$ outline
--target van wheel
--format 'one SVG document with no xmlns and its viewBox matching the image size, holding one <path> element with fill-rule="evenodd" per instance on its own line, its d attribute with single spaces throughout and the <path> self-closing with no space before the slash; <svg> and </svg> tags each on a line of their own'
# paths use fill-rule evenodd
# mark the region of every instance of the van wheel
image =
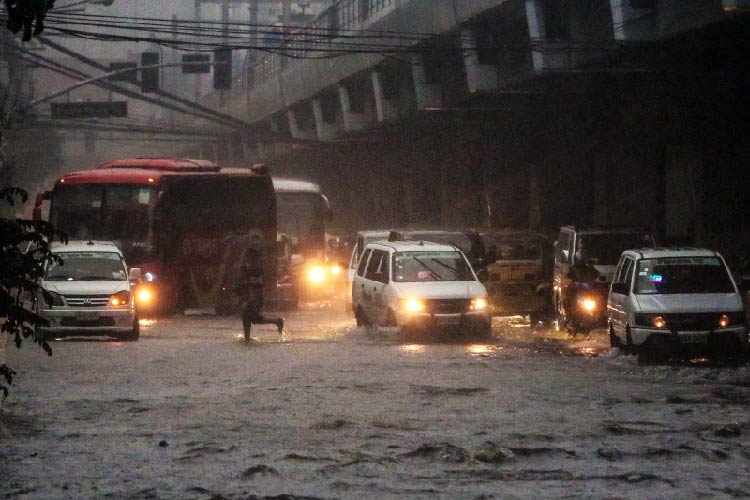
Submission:
<svg viewBox="0 0 750 500">
<path fill-rule="evenodd" d="M 124 341 L 137 341 L 139 338 L 140 329 L 139 324 L 139 319 L 137 315 L 134 320 L 133 329 L 131 332 L 121 335 L 120 339 Z"/>
<path fill-rule="evenodd" d="M 371 326 L 371 324 L 369 320 L 366 316 L 364 312 L 361 307 L 358 307 L 355 313 L 356 325 L 359 327 Z"/>
<path fill-rule="evenodd" d="M 624 351 L 626 354 L 635 355 L 637 350 L 633 343 L 632 338 L 630 327 L 626 325 L 626 342 L 624 347 Z"/>
<path fill-rule="evenodd" d="M 390 327 L 394 327 L 398 326 L 395 314 L 390 308 L 387 313 L 385 326 Z"/>
<path fill-rule="evenodd" d="M 622 343 L 619 338 L 615 335 L 614 330 L 612 325 L 610 323 L 609 330 L 610 348 L 619 348 L 624 351 L 624 347 Z"/>
</svg>

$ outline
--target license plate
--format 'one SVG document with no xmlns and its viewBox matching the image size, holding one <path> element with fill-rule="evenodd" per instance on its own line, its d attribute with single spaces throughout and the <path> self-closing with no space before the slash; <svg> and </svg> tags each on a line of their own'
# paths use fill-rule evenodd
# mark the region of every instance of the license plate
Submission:
<svg viewBox="0 0 750 500">
<path fill-rule="evenodd" d="M 707 343 L 708 339 L 708 334 L 702 333 L 697 334 L 684 334 L 680 335 L 680 341 L 683 343 L 693 344 L 698 343 Z"/>
<path fill-rule="evenodd" d="M 99 313 L 95 312 L 77 312 L 76 315 L 76 319 L 79 321 L 95 321 L 99 320 Z"/>
<path fill-rule="evenodd" d="M 460 317 L 456 316 L 438 316 L 437 319 L 437 323 L 441 325 L 455 325 L 459 324 L 460 320 Z"/>
</svg>

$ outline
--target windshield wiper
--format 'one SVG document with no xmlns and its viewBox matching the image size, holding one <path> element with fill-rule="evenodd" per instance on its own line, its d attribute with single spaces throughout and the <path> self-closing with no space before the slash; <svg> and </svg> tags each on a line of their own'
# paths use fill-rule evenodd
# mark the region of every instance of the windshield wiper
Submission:
<svg viewBox="0 0 750 500">
<path fill-rule="evenodd" d="M 434 280 L 439 281 L 445 281 L 436 273 L 423 261 L 418 257 L 414 256 L 412 258 L 419 263 L 430 273 Z"/>
</svg>

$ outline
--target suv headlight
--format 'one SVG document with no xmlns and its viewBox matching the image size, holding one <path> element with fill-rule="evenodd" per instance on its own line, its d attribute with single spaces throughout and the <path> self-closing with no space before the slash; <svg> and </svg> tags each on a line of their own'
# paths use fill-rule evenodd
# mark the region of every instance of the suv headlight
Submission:
<svg viewBox="0 0 750 500">
<path fill-rule="evenodd" d="M 401 308 L 405 311 L 411 313 L 417 313 L 426 311 L 426 305 L 424 300 L 413 298 L 406 299 L 401 299 Z"/>
<path fill-rule="evenodd" d="M 651 328 L 663 329 L 667 327 L 667 322 L 663 315 L 658 314 L 640 313 L 635 313 L 635 322 L 636 326 Z"/>
<path fill-rule="evenodd" d="M 129 305 L 130 301 L 130 293 L 127 291 L 120 291 L 110 297 L 109 304 L 112 306 L 117 307 Z"/>
<path fill-rule="evenodd" d="M 477 297 L 472 299 L 470 307 L 472 311 L 483 311 L 487 309 L 488 305 L 487 299 L 484 297 Z"/>
<path fill-rule="evenodd" d="M 723 314 L 719 317 L 717 323 L 720 328 L 724 328 L 734 326 L 743 326 L 746 321 L 745 312 L 733 312 Z"/>
</svg>

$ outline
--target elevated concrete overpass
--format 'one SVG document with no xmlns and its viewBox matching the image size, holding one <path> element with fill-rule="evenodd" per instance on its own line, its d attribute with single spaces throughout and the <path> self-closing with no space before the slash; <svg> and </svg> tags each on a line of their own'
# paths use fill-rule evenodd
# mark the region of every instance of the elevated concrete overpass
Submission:
<svg viewBox="0 0 750 500">
<path fill-rule="evenodd" d="M 746 15 L 730 10 L 731 0 L 338 0 L 307 28 L 290 36 L 235 77 L 233 90 L 211 94 L 204 103 L 252 124 L 246 131 L 227 131 L 226 140 L 198 145 L 188 153 L 232 164 L 266 161 L 279 173 L 312 177 L 328 192 L 343 228 L 407 224 L 496 226 L 519 225 L 549 230 L 566 223 L 648 224 L 667 240 L 721 245 L 729 253 L 742 251 L 737 232 L 750 232 L 744 220 L 733 218 L 738 207 L 750 209 L 750 196 L 737 184 L 750 181 L 749 147 L 742 135 L 748 116 L 750 24 Z M 344 40 L 366 43 L 373 52 L 339 52 Z"/>
</svg>

